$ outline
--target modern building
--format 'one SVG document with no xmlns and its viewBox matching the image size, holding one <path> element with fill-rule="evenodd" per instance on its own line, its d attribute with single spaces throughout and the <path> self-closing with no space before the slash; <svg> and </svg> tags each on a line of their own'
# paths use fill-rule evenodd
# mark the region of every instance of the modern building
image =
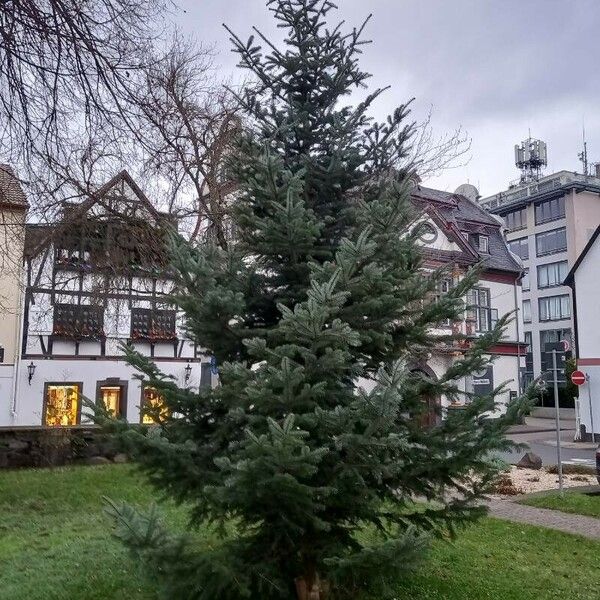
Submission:
<svg viewBox="0 0 600 600">
<path fill-rule="evenodd" d="M 19 355 L 22 314 L 23 289 L 22 285 L 24 232 L 25 222 L 28 206 L 25 194 L 19 181 L 12 169 L 6 165 L 0 165 L 0 398 L 3 407 L 10 411 L 16 392 L 15 388 Z"/>
<path fill-rule="evenodd" d="M 573 315 L 571 289 L 563 284 L 565 278 L 600 223 L 600 178 L 567 171 L 560 171 L 550 175 L 533 178 L 529 177 L 505 191 L 480 199 L 481 206 L 504 219 L 506 237 L 510 250 L 524 262 L 524 273 L 522 283 L 523 299 L 521 308 L 524 324 L 525 338 L 528 348 L 526 381 L 541 374 L 541 353 L 546 343 L 566 340 L 573 345 Z"/>
<path fill-rule="evenodd" d="M 581 439 L 589 440 L 593 431 L 596 437 L 596 441 L 600 441 L 600 329 L 598 317 L 598 304 L 600 296 L 600 225 L 599 225 L 578 257 L 564 282 L 572 289 L 574 319 L 575 347 L 577 357 L 577 367 L 586 374 L 586 383 L 579 387 L 579 412 L 581 427 Z"/>
<path fill-rule="evenodd" d="M 169 217 L 156 210 L 127 172 L 123 171 L 81 203 L 65 203 L 60 221 L 46 225 L 28 225 L 26 229 L 25 256 L 26 285 L 24 297 L 21 356 L 13 402 L 0 402 L 0 426 L 76 426 L 85 421 L 82 411 L 82 397 L 102 403 L 109 409 L 133 422 L 141 422 L 141 405 L 160 406 L 161 399 L 153 389 L 143 386 L 123 356 L 123 344 L 128 344 L 153 359 L 159 369 L 183 386 L 195 387 L 214 384 L 210 359 L 185 336 L 183 325 L 183 316 L 166 296 L 173 289 L 173 278 L 169 271 L 164 233 Z"/>
<path fill-rule="evenodd" d="M 461 186 L 456 194 L 416 185 L 411 197 L 419 215 L 415 224 L 421 228 L 420 243 L 423 249 L 425 270 L 449 266 L 449 279 L 443 282 L 439 293 L 443 294 L 464 277 L 467 271 L 476 264 L 483 263 L 484 267 L 478 284 L 465 299 L 468 307 L 463 319 L 457 322 L 440 323 L 437 330 L 442 334 L 460 333 L 467 336 L 466 344 L 492 329 L 500 317 L 515 312 L 521 301 L 520 279 L 522 268 L 517 258 L 510 253 L 503 237 L 501 221 L 484 210 L 476 201 L 476 190 L 471 186 Z M 505 395 L 500 401 L 505 403 L 520 392 L 520 372 L 524 368 L 525 356 L 522 323 L 516 317 L 508 326 L 503 341 L 489 350 L 494 362 L 485 372 L 475 374 L 458 383 L 465 393 L 464 401 L 468 401 L 469 394 L 484 395 L 502 383 L 509 383 Z M 412 369 L 436 380 L 442 376 L 454 362 L 463 355 L 465 348 L 455 341 L 451 344 L 441 344 L 428 360 L 411 365 Z M 444 397 L 430 400 L 444 411 L 458 406 Z M 434 414 L 441 411 L 432 410 L 432 420 Z"/>
</svg>

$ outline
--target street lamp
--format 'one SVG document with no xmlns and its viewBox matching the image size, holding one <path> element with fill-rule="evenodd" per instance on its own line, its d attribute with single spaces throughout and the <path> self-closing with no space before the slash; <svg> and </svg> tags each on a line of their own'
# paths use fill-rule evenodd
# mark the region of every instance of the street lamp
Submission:
<svg viewBox="0 0 600 600">
<path fill-rule="evenodd" d="M 30 385 L 36 369 L 36 365 L 35 365 L 32 360 L 31 363 L 27 366 L 28 374 L 28 381 L 29 385 Z"/>
<path fill-rule="evenodd" d="M 188 383 L 191 376 L 192 368 L 190 362 L 188 361 L 184 371 L 185 371 L 184 380 L 186 384 Z"/>
</svg>

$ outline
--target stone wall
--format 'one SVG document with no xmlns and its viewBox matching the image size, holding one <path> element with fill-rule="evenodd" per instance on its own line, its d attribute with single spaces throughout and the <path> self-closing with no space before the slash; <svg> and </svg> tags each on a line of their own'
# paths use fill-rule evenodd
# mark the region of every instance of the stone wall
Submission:
<svg viewBox="0 0 600 600">
<path fill-rule="evenodd" d="M 78 427 L 52 428 L 34 427 L 0 428 L 0 468 L 43 467 L 55 466 L 78 463 L 87 464 L 100 464 L 113 462 L 123 462 L 126 458 L 117 452 L 115 445 L 107 435 L 100 432 L 97 428 L 90 426 L 80 426 Z"/>
</svg>

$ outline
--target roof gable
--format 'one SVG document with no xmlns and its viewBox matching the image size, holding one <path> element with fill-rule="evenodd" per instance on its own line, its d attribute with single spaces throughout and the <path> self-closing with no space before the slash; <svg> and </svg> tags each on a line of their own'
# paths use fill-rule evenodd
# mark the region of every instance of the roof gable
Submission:
<svg viewBox="0 0 600 600">
<path fill-rule="evenodd" d="M 418 185 L 412 192 L 413 200 L 419 205 L 427 208 L 430 213 L 437 214 L 439 218 L 444 224 L 444 228 L 454 233 L 454 239 L 460 244 L 464 253 L 472 257 L 471 262 L 482 261 L 487 270 L 503 271 L 517 274 L 522 271 L 522 266 L 510 252 L 504 239 L 499 219 L 488 212 L 478 204 L 459 194 L 440 191 Z M 479 253 L 464 237 L 460 231 L 471 233 L 482 234 L 488 236 L 489 253 Z"/>
<path fill-rule="evenodd" d="M 9 165 L 1 164 L 0 167 L 0 206 L 17 209 L 26 210 L 29 206 L 21 184 L 14 171 Z"/>
<path fill-rule="evenodd" d="M 454 223 L 446 221 L 433 204 L 423 204 L 421 213 L 415 221 L 416 226 L 421 223 L 426 223 L 435 230 L 436 235 L 433 239 L 421 238 L 418 243 L 423 249 L 425 254 L 440 259 L 446 258 L 453 261 L 458 260 L 466 264 L 474 264 L 479 260 L 479 256 L 464 237 Z"/>
<path fill-rule="evenodd" d="M 144 223 L 152 228 L 168 221 L 169 217 L 157 211 L 146 196 L 126 170 L 123 170 L 94 192 L 81 203 L 63 203 L 63 215 L 61 221 L 33 229 L 26 246 L 26 252 L 28 256 L 33 257 L 55 241 L 65 235 L 74 224 L 80 224 L 87 221 L 99 223 L 113 221 L 120 221 L 126 224 Z"/>
<path fill-rule="evenodd" d="M 82 203 L 65 205 L 65 215 L 74 216 L 88 215 L 92 218 L 98 219 L 118 217 L 124 219 L 149 219 L 153 225 L 163 216 L 155 208 L 127 171 L 123 170 L 107 182 Z"/>
</svg>

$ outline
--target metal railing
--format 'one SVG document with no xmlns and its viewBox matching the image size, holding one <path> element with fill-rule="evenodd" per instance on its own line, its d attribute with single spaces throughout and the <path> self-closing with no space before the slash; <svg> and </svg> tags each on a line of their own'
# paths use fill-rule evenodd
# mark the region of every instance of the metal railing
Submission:
<svg viewBox="0 0 600 600">
<path fill-rule="evenodd" d="M 552 176 L 511 190 L 498 193 L 482 200 L 480 205 L 489 210 L 493 210 L 519 202 L 526 198 L 558 189 L 573 184 L 577 184 L 595 188 L 600 187 L 600 179 L 594 177 L 567 171 L 562 171 Z"/>
</svg>

